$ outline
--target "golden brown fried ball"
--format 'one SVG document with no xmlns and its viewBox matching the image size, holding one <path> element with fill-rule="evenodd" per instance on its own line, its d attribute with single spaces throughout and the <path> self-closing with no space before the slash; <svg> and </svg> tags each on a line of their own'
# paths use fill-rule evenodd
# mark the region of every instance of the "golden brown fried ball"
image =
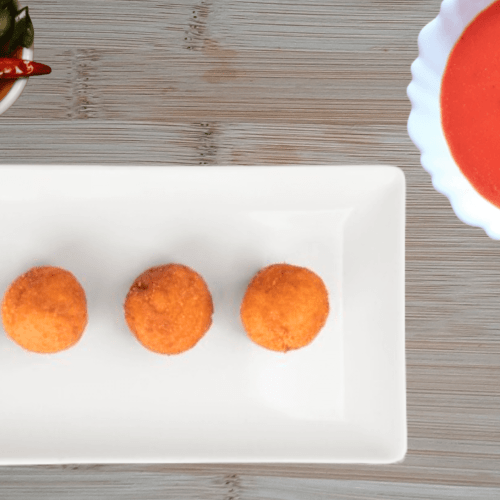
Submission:
<svg viewBox="0 0 500 500">
<path fill-rule="evenodd" d="M 270 350 L 284 352 L 306 346 L 316 337 L 326 322 L 329 312 L 328 292 L 321 278 L 308 269 L 287 264 L 274 264 L 260 270 L 252 279 L 247 289 L 242 302 L 240 313 L 243 325 L 248 335 L 255 343 Z"/>
<path fill-rule="evenodd" d="M 67 349 L 77 343 L 81 337 L 87 324 L 87 309 L 85 292 L 75 277 L 68 271 L 60 268 L 49 266 L 34 267 L 16 279 L 10 286 L 4 296 L 2 304 L 2 320 L 6 332 L 17 344 L 30 351 L 40 353 L 53 353 Z"/>
<path fill-rule="evenodd" d="M 152 351 L 163 354 L 178 354 L 194 347 L 209 329 L 212 322 L 213 304 L 211 295 L 205 282 L 201 276 L 189 267 L 178 264 L 169 264 L 151 268 L 142 273 L 134 282 L 129 291 L 125 301 L 125 319 L 130 329 L 143 346 Z"/>
</svg>

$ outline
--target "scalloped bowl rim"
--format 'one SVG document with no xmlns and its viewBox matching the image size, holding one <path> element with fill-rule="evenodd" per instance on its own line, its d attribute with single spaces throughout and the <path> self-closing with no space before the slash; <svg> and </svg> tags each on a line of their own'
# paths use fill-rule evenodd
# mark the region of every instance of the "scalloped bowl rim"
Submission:
<svg viewBox="0 0 500 500">
<path fill-rule="evenodd" d="M 453 158 L 445 139 L 441 124 L 440 105 L 440 96 L 441 80 L 450 52 L 461 34 L 470 22 L 482 11 L 497 0 L 479 0 L 475 2 L 468 0 L 443 0 L 439 14 L 421 30 L 418 39 L 419 55 L 411 66 L 412 80 L 407 89 L 407 94 L 412 106 L 408 121 L 408 133 L 411 140 L 421 152 L 421 165 L 431 176 L 434 188 L 448 198 L 456 215 L 466 224 L 483 228 L 489 237 L 496 240 L 500 240 L 500 209 L 481 196 L 473 187 L 460 170 Z"/>
</svg>

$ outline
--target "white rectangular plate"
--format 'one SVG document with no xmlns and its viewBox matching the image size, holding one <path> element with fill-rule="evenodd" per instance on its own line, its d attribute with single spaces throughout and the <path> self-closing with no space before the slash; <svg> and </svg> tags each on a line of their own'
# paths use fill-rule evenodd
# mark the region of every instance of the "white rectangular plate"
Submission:
<svg viewBox="0 0 500 500">
<path fill-rule="evenodd" d="M 29 353 L 10 340 L 3 331 L 0 337 L 0 464 L 99 463 L 317 462 L 330 463 L 387 463 L 403 459 L 407 446 L 406 423 L 404 328 L 404 264 L 405 180 L 401 170 L 393 167 L 336 167 L 324 166 L 226 167 L 6 166 L 0 168 L 0 294 L 19 275 L 35 265 L 54 265 L 72 271 L 87 293 L 89 324 L 77 346 L 53 356 Z M 193 349 L 177 356 L 160 355 L 145 350 L 127 329 L 122 306 L 131 283 L 144 269 L 171 261 L 188 265 L 204 276 L 212 294 L 215 308 L 212 328 Z M 331 313 L 324 328 L 310 346 L 284 354 L 268 351 L 250 342 L 239 320 L 240 301 L 251 278 L 260 268 L 278 261 L 308 267 L 321 276 L 329 290 Z"/>
</svg>

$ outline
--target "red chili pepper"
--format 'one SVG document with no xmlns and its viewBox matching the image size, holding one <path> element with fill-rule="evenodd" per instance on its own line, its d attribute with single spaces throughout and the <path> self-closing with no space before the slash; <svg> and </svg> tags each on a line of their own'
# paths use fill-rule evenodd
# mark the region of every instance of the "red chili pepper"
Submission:
<svg viewBox="0 0 500 500">
<path fill-rule="evenodd" d="M 40 63 L 16 58 L 0 58 L 0 79 L 16 79 L 16 78 L 33 76 L 42 75 L 51 73 L 51 68 L 48 66 Z"/>
</svg>

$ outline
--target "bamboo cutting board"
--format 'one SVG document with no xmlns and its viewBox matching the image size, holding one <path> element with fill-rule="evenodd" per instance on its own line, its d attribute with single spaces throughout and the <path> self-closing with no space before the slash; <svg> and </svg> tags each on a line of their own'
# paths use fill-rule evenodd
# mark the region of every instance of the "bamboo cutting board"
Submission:
<svg viewBox="0 0 500 500">
<path fill-rule="evenodd" d="M 85 163 L 159 165 L 374 164 L 400 166 L 407 180 L 406 269 L 406 314 L 408 453 L 403 463 L 384 466 L 250 465 L 159 466 L 81 465 L 0 468 L 0 497 L 11 500 L 109 498 L 297 499 L 302 498 L 367 499 L 377 497 L 389 499 L 499 498 L 500 494 L 500 246 L 478 229 L 466 226 L 456 218 L 446 198 L 435 191 L 405 130 L 410 107 L 405 90 L 411 79 L 410 65 L 417 56 L 417 37 L 421 28 L 438 14 L 438 0 L 305 0 L 299 3 L 290 0 L 124 1 L 31 0 L 28 5 L 35 28 L 35 60 L 52 66 L 52 75 L 31 79 L 20 99 L 0 120 L 1 163 L 62 164 Z"/>
</svg>

